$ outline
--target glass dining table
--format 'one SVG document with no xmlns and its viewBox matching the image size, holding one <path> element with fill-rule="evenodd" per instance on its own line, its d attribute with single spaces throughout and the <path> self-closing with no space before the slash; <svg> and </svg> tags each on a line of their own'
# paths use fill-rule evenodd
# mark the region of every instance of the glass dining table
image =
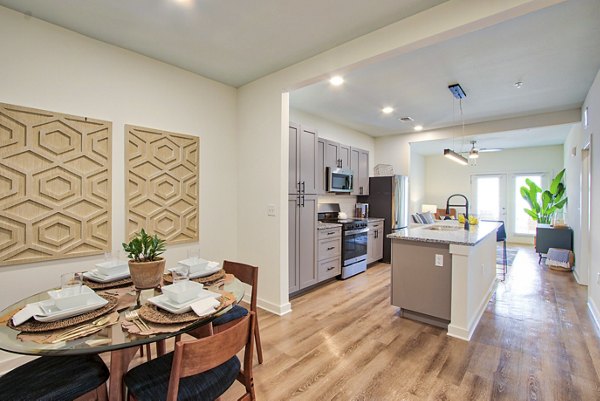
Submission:
<svg viewBox="0 0 600 401">
<path fill-rule="evenodd" d="M 127 371 L 130 363 L 140 346 L 152 343 L 157 343 L 157 352 L 160 356 L 165 353 L 165 340 L 169 338 L 190 332 L 207 324 L 230 309 L 231 305 L 208 317 L 204 317 L 180 326 L 174 331 L 146 335 L 132 334 L 120 324 L 127 320 L 126 315 L 130 311 L 138 310 L 140 306 L 134 303 L 121 307 L 117 306 L 118 318 L 117 323 L 106 327 L 90 335 L 70 340 L 54 343 L 42 343 L 24 338 L 18 327 L 11 327 L 6 319 L 0 325 L 0 349 L 12 353 L 37 356 L 58 356 L 82 354 L 98 354 L 110 352 L 109 400 L 114 401 L 124 400 L 123 377 Z M 0 316 L 7 318 L 29 304 L 50 299 L 47 291 L 27 297 L 1 311 Z M 239 303 L 244 295 L 244 284 L 236 278 L 225 282 L 222 289 L 235 296 L 235 303 Z M 141 294 L 141 305 L 145 304 L 149 298 L 160 294 L 159 290 L 143 290 Z M 130 287 L 133 293 L 134 288 Z"/>
</svg>

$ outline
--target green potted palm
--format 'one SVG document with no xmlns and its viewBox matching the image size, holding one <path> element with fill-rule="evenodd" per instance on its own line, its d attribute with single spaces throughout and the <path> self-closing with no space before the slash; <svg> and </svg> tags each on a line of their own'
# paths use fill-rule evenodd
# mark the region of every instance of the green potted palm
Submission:
<svg viewBox="0 0 600 401">
<path fill-rule="evenodd" d="M 131 276 L 134 286 L 138 289 L 150 289 L 160 286 L 165 264 L 165 260 L 160 256 L 166 251 L 165 240 L 159 239 L 157 235 L 152 236 L 147 233 L 142 228 L 141 231 L 135 234 L 133 239 L 128 243 L 122 243 L 123 248 L 128 254 L 129 261 L 128 263 Z"/>
<path fill-rule="evenodd" d="M 530 207 L 523 210 L 535 221 L 540 224 L 551 224 L 553 216 L 566 205 L 568 199 L 566 196 L 566 188 L 562 180 L 565 173 L 565 168 L 556 175 L 552 181 L 549 189 L 543 190 L 535 183 L 529 179 L 526 179 L 526 186 L 522 186 L 520 190 L 521 195 L 528 203 Z"/>
</svg>

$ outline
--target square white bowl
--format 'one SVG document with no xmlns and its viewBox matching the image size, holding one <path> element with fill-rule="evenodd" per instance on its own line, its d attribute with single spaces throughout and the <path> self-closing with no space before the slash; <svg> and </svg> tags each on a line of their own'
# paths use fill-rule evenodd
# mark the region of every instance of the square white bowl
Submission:
<svg viewBox="0 0 600 401">
<path fill-rule="evenodd" d="M 186 302 L 193 299 L 198 296 L 203 287 L 203 284 L 187 280 L 179 281 L 174 284 L 162 287 L 162 292 L 172 301 L 179 304 Z"/>
<path fill-rule="evenodd" d="M 128 264 L 126 261 L 113 260 L 105 262 L 96 264 L 95 266 L 99 273 L 108 276 L 113 276 L 126 273 L 128 270 Z"/>
<path fill-rule="evenodd" d="M 190 258 L 179 261 L 178 264 L 189 266 L 191 270 L 196 269 L 201 269 L 205 267 L 209 262 L 210 261 L 200 258 Z"/>
<path fill-rule="evenodd" d="M 92 289 L 86 286 L 82 286 L 80 287 L 70 287 L 58 290 L 48 291 L 48 294 L 53 301 L 56 307 L 62 310 L 70 309 L 76 307 L 87 304 L 88 299 L 95 293 Z"/>
</svg>

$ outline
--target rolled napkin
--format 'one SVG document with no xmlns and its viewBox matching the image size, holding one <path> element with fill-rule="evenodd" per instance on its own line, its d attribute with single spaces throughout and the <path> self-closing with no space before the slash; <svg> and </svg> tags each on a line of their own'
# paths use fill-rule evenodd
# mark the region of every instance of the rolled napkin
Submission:
<svg viewBox="0 0 600 401">
<path fill-rule="evenodd" d="M 217 298 L 208 297 L 197 301 L 192 304 L 191 305 L 192 310 L 200 317 L 208 316 L 215 312 L 217 308 L 222 304 Z"/>
</svg>

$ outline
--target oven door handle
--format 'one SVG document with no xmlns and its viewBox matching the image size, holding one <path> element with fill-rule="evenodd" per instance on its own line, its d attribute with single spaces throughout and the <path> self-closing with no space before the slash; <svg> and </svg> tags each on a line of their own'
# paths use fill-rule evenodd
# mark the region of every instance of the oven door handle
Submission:
<svg viewBox="0 0 600 401">
<path fill-rule="evenodd" d="M 347 231 L 344 232 L 344 236 L 354 235 L 357 234 L 366 233 L 370 230 L 368 228 L 364 228 L 364 229 L 351 230 Z"/>
</svg>

